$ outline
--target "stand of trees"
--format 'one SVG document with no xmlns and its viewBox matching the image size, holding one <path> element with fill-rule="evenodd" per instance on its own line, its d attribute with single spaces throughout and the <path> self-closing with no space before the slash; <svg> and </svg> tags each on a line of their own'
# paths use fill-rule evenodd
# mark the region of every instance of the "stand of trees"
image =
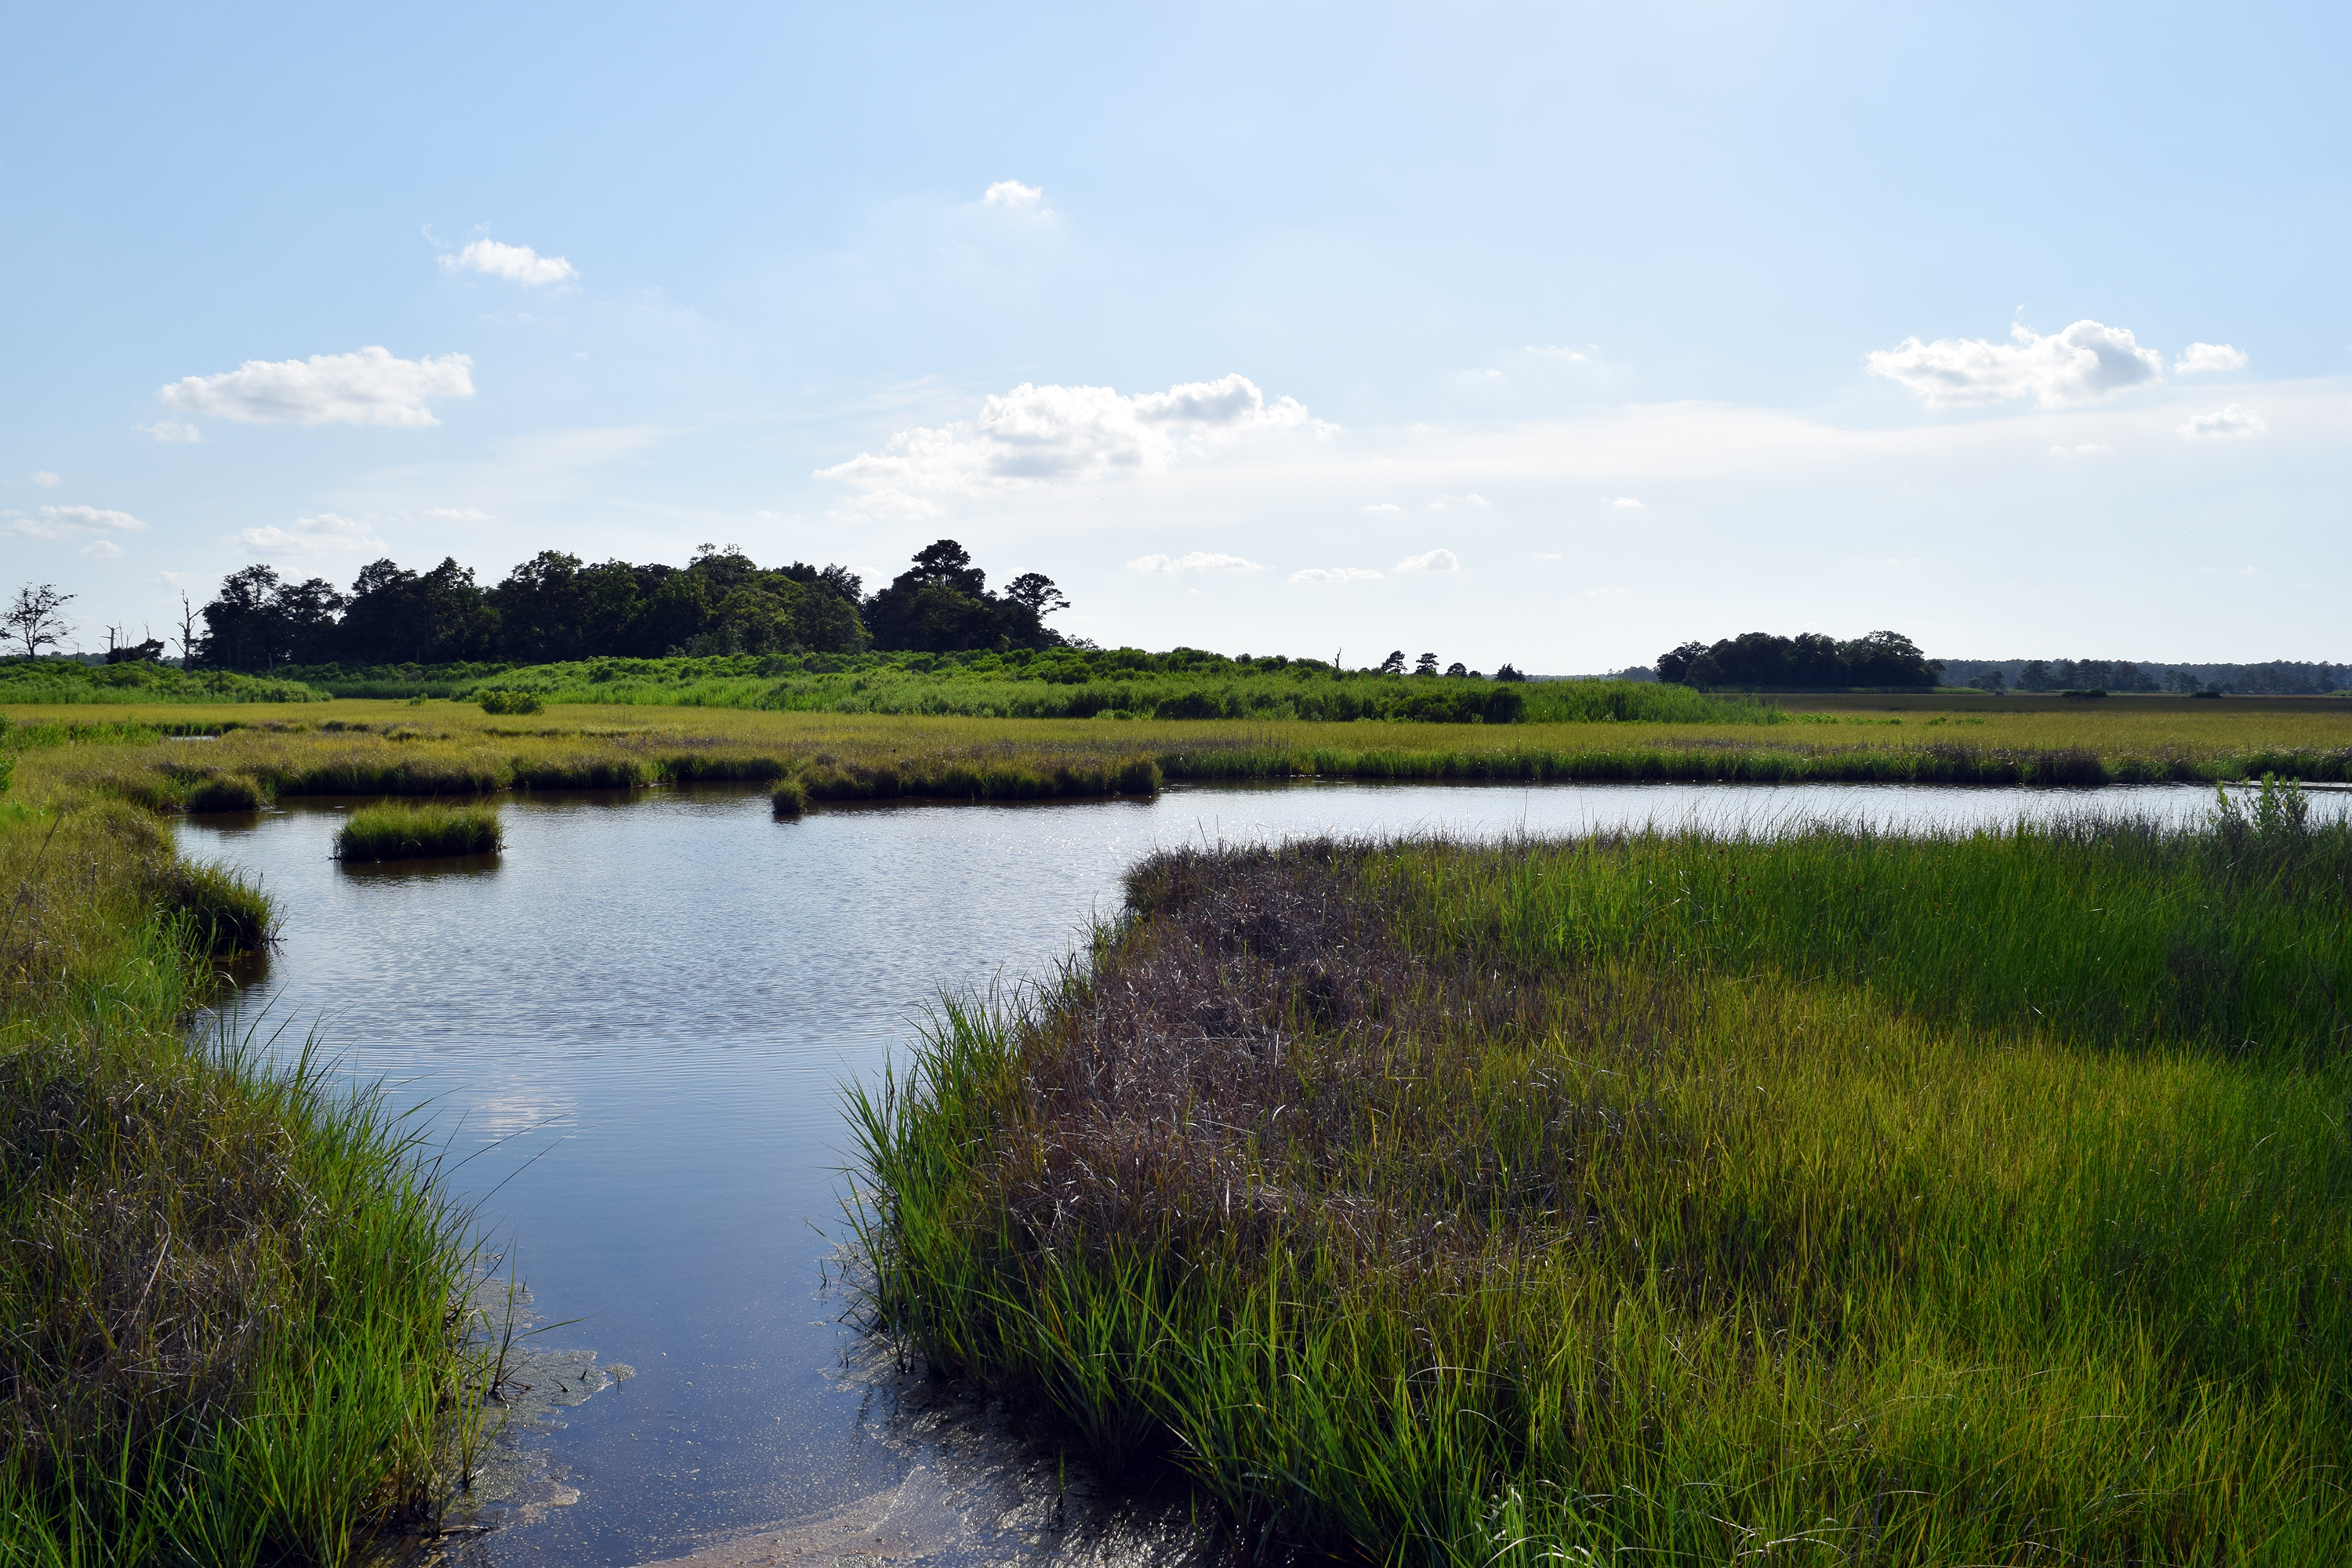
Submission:
<svg viewBox="0 0 2352 1568">
<path fill-rule="evenodd" d="M 2315 695 L 2352 689 L 2352 665 L 2285 660 L 2257 663 L 2183 663 L 2112 659 L 2029 659 L 1983 660 L 1958 658 L 1947 661 L 1948 679 L 1990 691 L 2014 690 L 2032 693 L 2097 689 L 2118 693 Z"/>
<path fill-rule="evenodd" d="M 487 589 L 452 558 L 422 574 L 382 559 L 362 569 L 347 594 L 321 577 L 289 583 L 266 563 L 232 573 L 199 614 L 205 629 L 193 652 L 199 666 L 248 671 L 292 666 L 373 666 L 473 662 L 544 663 L 592 658 L 740 653 L 856 653 L 870 647 L 940 652 L 1060 646 L 1065 640 L 1045 619 L 1068 604 L 1049 577 L 1025 573 L 994 594 L 961 544 L 942 539 L 917 554 L 909 570 L 874 595 L 863 595 L 860 577 L 840 565 L 762 568 L 734 547 L 701 546 L 687 567 L 611 561 L 593 565 L 562 551 L 542 552 Z"/>
<path fill-rule="evenodd" d="M 1656 667 L 1660 680 L 1698 688 L 1747 688 L 1769 690 L 1840 689 L 1857 688 L 1935 688 L 1943 669 L 1940 661 L 1929 659 L 1906 637 L 1891 631 L 1878 631 L 1846 642 L 1821 634 L 1802 634 L 1791 638 L 1757 632 L 1707 645 L 1695 640 L 1660 656 Z"/>
</svg>

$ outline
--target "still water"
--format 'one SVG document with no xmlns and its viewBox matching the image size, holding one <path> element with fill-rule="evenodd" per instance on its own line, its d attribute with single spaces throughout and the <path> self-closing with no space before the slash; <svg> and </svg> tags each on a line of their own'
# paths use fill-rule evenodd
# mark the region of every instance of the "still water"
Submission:
<svg viewBox="0 0 2352 1568">
<path fill-rule="evenodd" d="M 1123 870 L 1155 847 L 1339 831 L 1566 834 L 1642 825 L 1767 827 L 1823 816 L 1900 826 L 2000 822 L 2086 811 L 2197 818 L 2210 795 L 2171 786 L 2075 792 L 1870 786 L 1295 786 L 1170 792 L 1152 801 L 835 808 L 774 822 L 764 794 L 727 787 L 518 798 L 504 805 L 509 847 L 499 858 L 346 869 L 329 858 L 333 832 L 353 803 L 296 802 L 257 817 L 194 821 L 180 830 L 187 852 L 243 866 L 280 901 L 283 942 L 242 1001 L 297 1038 L 314 1029 L 347 1073 L 386 1082 L 395 1104 L 418 1108 L 545 1320 L 574 1320 L 545 1336 L 637 1370 L 524 1441 L 543 1446 L 562 1505 L 511 1515 L 469 1552 L 489 1563 L 646 1563 L 793 1520 L 839 1516 L 867 1500 L 953 1467 L 877 1394 L 834 1279 L 847 1145 L 841 1088 L 872 1081 L 938 995 L 1046 975 L 1091 919 L 1118 911 Z M 961 1556 L 1002 1560 L 1039 1551 L 1037 1532 L 974 1531 L 965 1521 Z"/>
</svg>

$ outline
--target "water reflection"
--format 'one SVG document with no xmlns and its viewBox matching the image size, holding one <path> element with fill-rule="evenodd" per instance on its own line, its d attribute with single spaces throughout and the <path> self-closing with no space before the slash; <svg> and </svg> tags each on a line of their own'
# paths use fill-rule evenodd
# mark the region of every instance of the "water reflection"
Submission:
<svg viewBox="0 0 2352 1568">
<path fill-rule="evenodd" d="M 640 1375 L 576 1408 L 545 1437 L 576 1500 L 467 1548 L 485 1561 L 646 1562 L 783 1521 L 856 1518 L 947 1461 L 866 1372 L 827 1277 L 845 1147 L 839 1086 L 873 1074 L 939 993 L 1046 974 L 1093 915 L 1117 910 L 1122 870 L 1155 845 L 1347 831 L 1558 835 L 1645 825 L 1760 831 L 1823 815 L 1887 826 L 1994 825 L 2093 810 L 2198 820 L 2210 792 L 2161 787 L 2091 793 L 1871 787 L 1300 785 L 1170 793 L 1149 802 L 826 809 L 779 823 L 759 789 L 706 787 L 525 798 L 506 805 L 507 851 L 496 859 L 342 867 L 330 852 L 351 803 L 293 802 L 254 819 L 201 818 L 180 829 L 190 851 L 245 864 L 282 904 L 284 945 L 247 976 L 249 999 L 322 1033 L 348 1072 L 385 1079 L 398 1106 L 428 1106 L 493 1230 L 550 1320 L 583 1320 L 565 1334 Z M 1046 1552 L 975 1525 L 933 1554 Z"/>
</svg>

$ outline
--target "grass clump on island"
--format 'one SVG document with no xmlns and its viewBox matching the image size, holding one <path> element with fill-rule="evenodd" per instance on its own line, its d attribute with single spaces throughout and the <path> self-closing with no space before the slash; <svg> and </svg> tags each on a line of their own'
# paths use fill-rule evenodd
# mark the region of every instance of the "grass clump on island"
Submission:
<svg viewBox="0 0 2352 1568">
<path fill-rule="evenodd" d="M 465 1215 L 451 1205 L 416 1135 L 371 1094 L 331 1088 L 317 1057 L 273 1066 L 251 1040 L 191 1030 L 191 1014 L 222 996 L 221 961 L 265 943 L 274 920 L 267 900 L 231 872 L 180 858 L 150 812 L 104 795 L 30 786 L 22 772 L 0 808 L 0 1563 L 57 1565 L 350 1561 L 374 1527 L 430 1514 L 480 1429 L 482 1374 L 466 1310 L 471 1261 Z"/>
<path fill-rule="evenodd" d="M 499 853 L 503 847 L 503 826 L 496 805 L 387 802 L 355 811 L 339 829 L 335 840 L 335 858 L 345 862 L 369 862 Z"/>
<path fill-rule="evenodd" d="M 2200 832 L 2114 821 L 1906 839 L 1829 826 L 1771 839 L 1663 835 L 1496 847 L 1399 840 L 1158 854 L 1129 876 L 1129 913 L 1059 985 L 1011 1009 L 954 1005 L 902 1073 L 856 1099 L 874 1314 L 941 1368 L 1060 1413 L 1107 1463 L 1166 1458 L 1186 1469 L 1243 1541 L 1420 1561 L 1727 1563 L 1762 1557 L 1883 1563 L 2332 1562 L 2352 1559 L 2352 1130 L 2345 1121 L 2352 980 L 2352 826 L 2314 826 L 2277 790 Z"/>
</svg>

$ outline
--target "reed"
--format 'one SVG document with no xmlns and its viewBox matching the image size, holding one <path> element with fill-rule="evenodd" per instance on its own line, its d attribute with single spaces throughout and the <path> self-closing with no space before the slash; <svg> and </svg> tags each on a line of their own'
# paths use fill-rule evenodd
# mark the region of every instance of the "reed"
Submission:
<svg viewBox="0 0 2352 1568">
<path fill-rule="evenodd" d="M 1105 1461 L 1180 1465 L 1243 1541 L 1405 1561 L 2330 1562 L 2352 1553 L 2351 1435 L 2341 1392 L 2352 1384 L 2352 1139 L 2343 1120 L 2352 999 L 2352 826 L 2311 827 L 2279 792 L 2200 832 L 2109 822 L 1904 839 L 1831 826 L 1726 840 L 1669 834 L 1484 848 L 1418 840 L 1160 854 L 1130 876 L 1129 910 L 1055 986 L 991 1005 L 951 1004 L 899 1072 L 854 1097 L 874 1318 L 943 1369 L 1057 1414 Z"/>
<path fill-rule="evenodd" d="M 338 831 L 335 841 L 335 858 L 346 862 L 371 862 L 499 853 L 503 846 L 503 828 L 495 805 L 454 806 L 435 803 L 386 802 L 355 811 Z"/>
</svg>

